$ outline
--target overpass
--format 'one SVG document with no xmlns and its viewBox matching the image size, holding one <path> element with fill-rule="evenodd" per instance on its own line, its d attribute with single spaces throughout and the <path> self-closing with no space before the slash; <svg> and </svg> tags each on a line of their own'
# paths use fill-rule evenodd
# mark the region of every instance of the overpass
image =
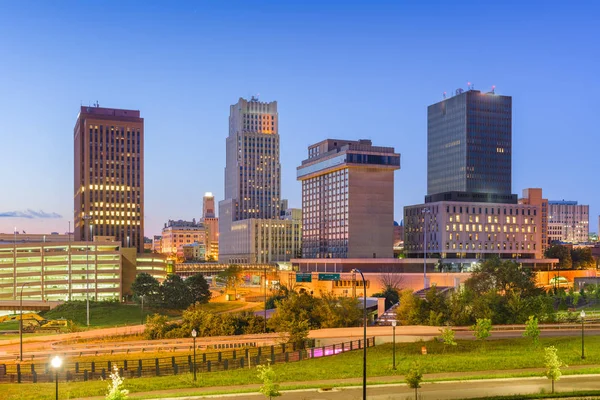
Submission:
<svg viewBox="0 0 600 400">
<path fill-rule="evenodd" d="M 30 300 L 23 300 L 22 305 L 24 311 L 46 311 L 54 308 L 65 302 L 61 301 L 52 301 Z M 0 300 L 0 310 L 9 311 L 20 310 L 20 300 Z"/>
</svg>

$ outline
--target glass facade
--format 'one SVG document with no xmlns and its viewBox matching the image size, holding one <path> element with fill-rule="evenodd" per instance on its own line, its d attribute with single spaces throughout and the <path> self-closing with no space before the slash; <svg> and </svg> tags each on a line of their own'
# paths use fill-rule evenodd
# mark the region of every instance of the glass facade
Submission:
<svg viewBox="0 0 600 400">
<path fill-rule="evenodd" d="M 512 97 L 470 90 L 428 107 L 428 195 L 453 191 L 507 194 L 511 194 L 512 114 Z"/>
</svg>

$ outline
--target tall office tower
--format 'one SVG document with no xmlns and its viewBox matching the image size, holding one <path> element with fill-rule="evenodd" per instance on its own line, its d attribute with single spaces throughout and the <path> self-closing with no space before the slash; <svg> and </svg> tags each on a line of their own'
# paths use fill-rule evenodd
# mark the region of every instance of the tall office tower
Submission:
<svg viewBox="0 0 600 400">
<path fill-rule="evenodd" d="M 550 243 L 555 242 L 582 243 L 589 241 L 589 205 L 579 205 L 577 201 L 549 201 L 548 222 L 549 237 Z"/>
<path fill-rule="evenodd" d="M 308 157 L 297 169 L 297 179 L 302 182 L 302 211 L 303 217 L 302 258 L 389 258 L 393 256 L 393 231 L 394 171 L 400 168 L 400 155 L 394 152 L 394 148 L 373 146 L 370 140 L 351 141 L 347 140 L 328 139 L 308 147 Z"/>
<path fill-rule="evenodd" d="M 485 93 L 474 90 L 463 91 L 458 88 L 456 95 L 428 107 L 428 118 L 427 193 L 430 201 L 443 200 L 455 200 L 462 201 L 456 193 L 453 198 L 434 196 L 442 193 L 455 192 L 469 193 L 471 197 L 466 201 L 483 201 L 488 194 L 487 200 L 503 202 L 507 200 L 516 204 L 516 196 L 511 196 L 512 114 L 512 97 L 497 95 L 493 92 Z"/>
<path fill-rule="evenodd" d="M 226 141 L 225 202 L 230 199 L 234 202 L 232 209 L 232 221 L 253 218 L 265 219 L 280 218 L 280 190 L 281 186 L 279 152 L 279 144 L 277 102 L 264 103 L 253 97 L 250 101 L 240 98 L 237 104 L 230 106 L 229 129 L 229 135 Z"/>
<path fill-rule="evenodd" d="M 74 129 L 74 206 L 75 240 L 87 240 L 94 236 L 114 236 L 125 247 L 136 247 L 138 252 L 143 253 L 144 222 L 144 120 L 140 116 L 140 111 L 96 107 L 81 107 Z"/>
<path fill-rule="evenodd" d="M 281 209 L 281 186 L 277 102 L 264 103 L 253 97 L 250 101 L 240 98 L 237 104 L 230 106 L 229 135 L 226 142 L 225 197 L 219 204 L 218 254 L 219 262 L 246 263 L 265 263 L 279 261 L 287 261 L 298 255 L 301 221 L 282 220 Z"/>
<path fill-rule="evenodd" d="M 215 206 L 214 197 L 212 193 L 210 192 L 206 192 L 203 198 L 203 209 L 202 218 L 215 218 Z"/>
</svg>

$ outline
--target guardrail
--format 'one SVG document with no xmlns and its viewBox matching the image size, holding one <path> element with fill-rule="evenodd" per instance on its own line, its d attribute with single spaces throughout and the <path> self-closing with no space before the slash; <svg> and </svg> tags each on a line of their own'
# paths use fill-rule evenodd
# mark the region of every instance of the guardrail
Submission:
<svg viewBox="0 0 600 400">
<path fill-rule="evenodd" d="M 306 359 L 330 356 L 344 352 L 375 346 L 375 337 L 370 337 L 367 341 L 357 340 L 330 345 L 305 349 L 296 349 L 296 345 L 284 344 L 277 345 L 197 354 L 195 364 L 192 355 L 142 359 L 125 360 L 117 362 L 113 361 L 93 362 L 77 362 L 69 361 L 65 362 L 59 371 L 59 379 L 69 381 L 85 381 L 99 379 L 106 379 L 116 365 L 121 376 L 128 378 L 174 375 L 187 372 L 193 372 L 195 366 L 196 372 L 213 372 L 244 368 L 267 363 L 284 363 L 301 361 Z M 54 372 L 49 363 L 23 363 L 19 364 L 0 364 L 0 383 L 47 382 L 52 382 L 54 378 Z"/>
</svg>

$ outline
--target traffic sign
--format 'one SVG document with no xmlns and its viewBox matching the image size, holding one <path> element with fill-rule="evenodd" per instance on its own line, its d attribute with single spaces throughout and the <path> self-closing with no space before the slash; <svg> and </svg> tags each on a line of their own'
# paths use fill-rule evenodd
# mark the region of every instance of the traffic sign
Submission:
<svg viewBox="0 0 600 400">
<path fill-rule="evenodd" d="M 319 273 L 318 276 L 319 281 L 339 281 L 340 279 L 340 274 L 338 273 Z"/>
<path fill-rule="evenodd" d="M 310 273 L 297 273 L 296 276 L 296 282 L 312 282 L 312 274 Z"/>
</svg>

